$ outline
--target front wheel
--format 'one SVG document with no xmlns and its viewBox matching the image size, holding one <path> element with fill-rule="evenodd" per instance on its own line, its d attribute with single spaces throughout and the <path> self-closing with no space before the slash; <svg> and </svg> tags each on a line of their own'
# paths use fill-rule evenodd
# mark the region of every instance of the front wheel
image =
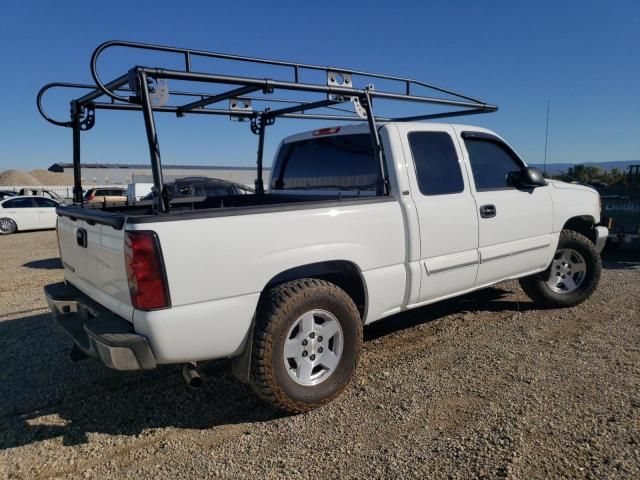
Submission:
<svg viewBox="0 0 640 480">
<path fill-rule="evenodd" d="M 568 307 L 578 305 L 587 299 L 595 290 L 599 281 L 602 267 L 601 259 L 592 242 L 582 234 L 571 230 L 563 230 L 560 235 L 558 246 L 551 264 L 544 272 L 520 279 L 520 284 L 526 294 L 533 300 L 544 305 L 556 307 Z"/>
<path fill-rule="evenodd" d="M 292 413 L 305 412 L 328 402 L 338 396 L 349 384 L 357 366 L 362 348 L 362 321 L 353 300 L 341 289 L 332 283 L 316 279 L 302 279 L 289 282 L 273 288 L 260 303 L 260 307 L 257 315 L 251 366 L 251 385 L 258 395 L 279 409 Z"/>
<path fill-rule="evenodd" d="M 17 226 L 15 222 L 11 219 L 9 218 L 0 218 L 0 234 L 5 235 L 7 234 L 11 234 L 17 231 Z"/>
</svg>

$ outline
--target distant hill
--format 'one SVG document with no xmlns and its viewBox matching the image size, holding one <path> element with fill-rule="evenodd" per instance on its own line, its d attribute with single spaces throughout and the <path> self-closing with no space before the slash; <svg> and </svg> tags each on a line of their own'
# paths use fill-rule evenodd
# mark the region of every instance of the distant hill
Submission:
<svg viewBox="0 0 640 480">
<path fill-rule="evenodd" d="M 595 166 L 607 171 L 617 168 L 621 171 L 626 171 L 630 165 L 640 165 L 640 160 L 632 160 L 630 161 L 619 161 L 597 162 L 585 162 L 583 163 L 579 162 L 573 163 L 548 163 L 546 169 L 548 174 L 555 175 L 562 173 L 566 173 L 569 168 L 579 164 L 587 166 Z M 544 164 L 530 164 L 534 167 L 543 170 Z"/>
</svg>

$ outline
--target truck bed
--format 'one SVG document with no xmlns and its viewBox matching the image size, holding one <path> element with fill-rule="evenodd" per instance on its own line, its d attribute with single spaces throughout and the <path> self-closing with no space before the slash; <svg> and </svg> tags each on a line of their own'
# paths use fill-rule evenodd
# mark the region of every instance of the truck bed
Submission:
<svg viewBox="0 0 640 480">
<path fill-rule="evenodd" d="M 407 272 L 404 265 L 406 240 L 400 203 L 392 196 L 355 197 L 272 195 L 267 194 L 262 197 L 247 195 L 228 202 L 203 202 L 177 207 L 167 214 L 153 214 L 148 206 L 114 206 L 101 210 L 72 206 L 59 208 L 58 234 L 66 282 L 104 307 L 135 326 L 135 331 L 149 340 L 158 363 L 181 363 L 236 355 L 243 344 L 261 292 L 274 279 L 283 272 L 309 265 L 340 261 L 353 265 L 369 287 L 366 293 L 376 299 L 366 310 L 366 318 L 380 318 L 396 311 L 406 291 Z M 127 243 L 131 232 L 153 232 L 157 237 L 167 284 L 170 307 L 148 311 L 134 308 L 131 298 L 131 286 L 126 268 Z M 216 336 L 209 335 L 210 328 L 216 328 Z"/>
</svg>

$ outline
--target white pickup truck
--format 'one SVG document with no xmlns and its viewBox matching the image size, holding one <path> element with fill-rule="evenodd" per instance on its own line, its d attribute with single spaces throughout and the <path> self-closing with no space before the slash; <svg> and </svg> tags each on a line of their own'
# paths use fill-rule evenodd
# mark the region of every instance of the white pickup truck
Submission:
<svg viewBox="0 0 640 480">
<path fill-rule="evenodd" d="M 37 108 L 48 123 L 73 129 L 74 205 L 57 207 L 59 246 L 66 280 L 44 288 L 53 316 L 74 341 L 72 358 L 93 357 L 116 370 L 147 370 L 162 364 L 184 364 L 183 372 L 191 387 L 200 384 L 199 363 L 229 357 L 234 374 L 279 409 L 300 413 L 330 401 L 346 388 L 354 374 L 361 353 L 363 326 L 401 312 L 516 278 L 534 302 L 563 308 L 585 301 L 597 287 L 601 270 L 600 252 L 609 233 L 600 223 L 599 195 L 590 188 L 545 180 L 539 171 L 528 166 L 505 141 L 486 128 L 418 121 L 497 111 L 497 106 L 419 80 L 354 70 L 123 41 L 108 41 L 97 47 L 90 62 L 94 85 L 58 82 L 45 85 L 38 94 Z M 258 140 L 255 194 L 218 194 L 176 198 L 163 180 L 159 143 L 154 114 L 218 116 L 247 121 Z M 82 197 L 80 137 L 95 125 L 97 110 L 142 111 L 154 180 L 153 200 L 132 205 L 85 205 Z M 146 67 L 140 63 L 110 82 L 101 81 L 97 67 L 99 56 L 113 48 L 173 55 L 184 61 L 184 68 Z M 285 138 L 277 150 L 267 189 L 262 178 L 265 129 L 277 121 L 295 119 L 360 123 L 319 129 Z M 45 112 L 42 96 L 53 87 L 83 92 L 70 103 L 71 120 L 55 120 Z M 192 59 L 217 59 L 216 65 L 230 64 L 267 69 L 265 76 L 251 77 L 193 70 Z M 437 108 L 436 113 L 410 110 L 425 105 Z M 169 88 L 169 80 L 196 87 Z M 380 81 L 387 90 L 377 90 L 369 81 Z M 201 93 L 204 86 L 215 86 L 213 93 Z"/>
<path fill-rule="evenodd" d="M 378 172 L 367 125 L 344 126 L 299 134 L 283 140 L 276 156 L 269 191 L 262 195 L 243 195 L 201 209 L 184 208 L 163 216 L 137 210 L 103 212 L 71 207 L 59 208 L 58 235 L 66 282 L 45 288 L 49 304 L 80 350 L 112 368 L 123 370 L 152 369 L 158 364 L 186 364 L 231 356 L 237 374 L 251 383 L 258 394 L 280 408 L 296 412 L 311 409 L 337 396 L 351 380 L 361 352 L 363 326 L 397 313 L 516 278 L 533 301 L 560 307 L 576 305 L 589 297 L 597 285 L 601 269 L 599 253 L 609 232 L 599 224 L 599 195 L 591 188 L 543 179 L 538 170 L 532 169 L 495 133 L 478 127 L 429 123 L 385 123 L 379 129 L 389 176 L 389 195 L 376 195 Z M 197 380 L 195 366 L 186 373 Z"/>
</svg>

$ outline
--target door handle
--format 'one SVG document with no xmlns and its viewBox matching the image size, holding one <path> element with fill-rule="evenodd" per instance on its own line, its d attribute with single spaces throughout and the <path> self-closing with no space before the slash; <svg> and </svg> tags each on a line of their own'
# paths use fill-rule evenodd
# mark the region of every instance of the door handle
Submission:
<svg viewBox="0 0 640 480">
<path fill-rule="evenodd" d="M 497 213 L 495 205 L 489 204 L 488 205 L 484 205 L 480 207 L 479 211 L 482 218 L 490 218 L 495 217 Z"/>
</svg>

